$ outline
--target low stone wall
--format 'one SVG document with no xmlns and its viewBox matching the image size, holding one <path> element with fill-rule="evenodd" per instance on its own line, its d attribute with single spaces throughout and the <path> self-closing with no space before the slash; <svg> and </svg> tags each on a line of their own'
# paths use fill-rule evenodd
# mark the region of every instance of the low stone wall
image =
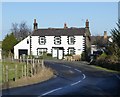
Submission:
<svg viewBox="0 0 120 97">
<path fill-rule="evenodd" d="M 71 61 L 80 61 L 81 57 L 80 55 L 74 55 L 70 56 L 66 56 L 65 55 L 64 60 Z"/>
</svg>

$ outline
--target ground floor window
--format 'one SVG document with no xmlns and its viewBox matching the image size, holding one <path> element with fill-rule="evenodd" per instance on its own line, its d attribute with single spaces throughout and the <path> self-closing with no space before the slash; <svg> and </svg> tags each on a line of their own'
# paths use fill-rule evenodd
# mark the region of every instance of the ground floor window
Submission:
<svg viewBox="0 0 120 97">
<path fill-rule="evenodd" d="M 69 47 L 71 48 L 68 48 L 68 54 L 72 54 L 71 55 L 75 54 L 75 49 L 73 47 Z"/>
<path fill-rule="evenodd" d="M 38 48 L 37 51 L 37 55 L 41 56 L 45 54 L 46 52 L 47 54 L 47 48 Z"/>
</svg>

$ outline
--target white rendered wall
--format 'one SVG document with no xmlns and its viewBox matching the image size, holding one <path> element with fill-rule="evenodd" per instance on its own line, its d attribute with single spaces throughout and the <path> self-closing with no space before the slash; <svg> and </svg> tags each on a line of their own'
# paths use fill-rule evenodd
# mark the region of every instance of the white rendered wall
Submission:
<svg viewBox="0 0 120 97">
<path fill-rule="evenodd" d="M 28 51 L 28 56 L 30 53 L 30 36 L 29 36 L 23 40 L 16 45 L 14 47 L 14 59 L 18 59 L 19 57 L 18 53 L 20 52 L 18 52 L 19 50 L 20 49 L 27 49 Z M 29 42 L 29 44 L 27 44 L 27 39 Z"/>
<path fill-rule="evenodd" d="M 91 53 L 92 55 L 94 51 L 97 51 L 97 45 L 91 45 Z"/>
<path fill-rule="evenodd" d="M 75 38 L 75 42 L 76 40 L 75 44 L 71 45 L 69 45 L 67 41 L 68 37 L 66 36 L 61 36 L 61 44 L 59 45 L 55 45 L 54 42 L 54 36 L 45 36 L 46 38 L 46 44 L 44 45 L 40 45 L 38 42 L 38 37 L 40 36 L 32 36 L 31 41 L 32 39 L 31 44 L 32 42 L 32 47 L 31 51 L 32 49 L 32 54 L 35 55 L 37 55 L 37 48 L 47 48 L 47 53 L 51 53 L 52 46 L 53 47 L 64 47 L 64 51 L 66 51 L 63 53 L 67 54 L 68 52 L 67 51 L 68 47 L 74 47 L 75 49 L 75 54 L 81 54 L 83 50 L 83 46 L 84 38 L 83 36 L 74 36 Z"/>
</svg>

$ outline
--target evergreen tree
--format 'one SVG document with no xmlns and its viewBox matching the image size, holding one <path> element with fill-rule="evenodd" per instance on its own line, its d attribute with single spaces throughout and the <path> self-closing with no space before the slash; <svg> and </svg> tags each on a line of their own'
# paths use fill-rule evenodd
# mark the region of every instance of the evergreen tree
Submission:
<svg viewBox="0 0 120 97">
<path fill-rule="evenodd" d="M 7 57 L 11 54 L 13 54 L 13 51 L 14 47 L 18 42 L 13 33 L 8 34 L 10 35 L 7 34 L 5 38 L 3 40 L 2 45 L 3 55 L 7 56 Z"/>
<path fill-rule="evenodd" d="M 118 61 L 120 60 L 120 18 L 117 24 L 117 26 L 119 28 L 115 28 L 111 30 L 112 38 L 113 42 L 110 47 L 110 50 L 113 55 L 117 57 Z"/>
<path fill-rule="evenodd" d="M 117 24 L 118 29 L 116 28 L 112 29 L 111 32 L 114 44 L 115 43 L 120 49 L 120 18 Z"/>
</svg>

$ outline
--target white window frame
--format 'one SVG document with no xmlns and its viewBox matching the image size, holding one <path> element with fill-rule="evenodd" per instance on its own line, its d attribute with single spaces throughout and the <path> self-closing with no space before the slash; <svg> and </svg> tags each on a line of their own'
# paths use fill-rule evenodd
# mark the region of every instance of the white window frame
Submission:
<svg viewBox="0 0 120 97">
<path fill-rule="evenodd" d="M 47 48 L 38 48 L 37 51 L 39 56 L 42 56 L 44 53 L 45 51 L 47 54 Z"/>
<path fill-rule="evenodd" d="M 39 39 L 39 43 L 40 45 L 44 45 L 46 42 L 46 40 L 44 36 L 40 36 Z"/>
<path fill-rule="evenodd" d="M 54 39 L 54 44 L 59 45 L 61 44 L 61 37 L 59 36 L 55 36 Z"/>
<path fill-rule="evenodd" d="M 68 44 L 69 44 L 73 45 L 75 42 L 75 37 L 73 36 L 69 36 L 68 39 Z"/>
<path fill-rule="evenodd" d="M 72 54 L 72 55 L 75 54 L 75 49 L 73 48 L 68 48 L 68 54 Z M 72 50 L 72 53 L 71 52 Z"/>
</svg>

